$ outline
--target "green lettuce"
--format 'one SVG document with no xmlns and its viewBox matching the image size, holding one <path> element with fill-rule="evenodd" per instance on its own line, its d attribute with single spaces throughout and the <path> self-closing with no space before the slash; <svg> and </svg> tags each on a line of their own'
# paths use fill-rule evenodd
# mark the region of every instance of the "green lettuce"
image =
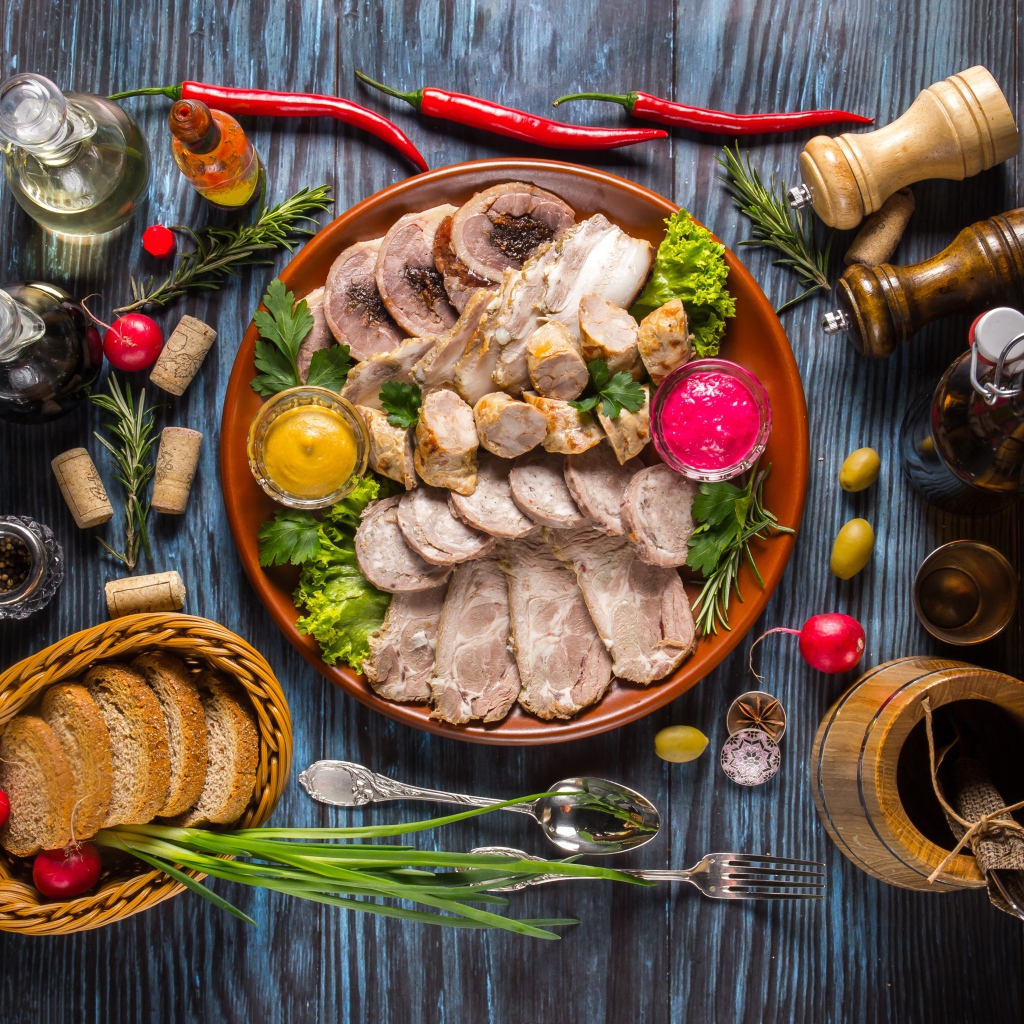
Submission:
<svg viewBox="0 0 1024 1024">
<path fill-rule="evenodd" d="M 728 276 L 728 268 L 724 259 L 724 246 L 714 241 L 709 231 L 695 222 L 687 210 L 682 209 L 666 220 L 667 232 L 657 252 L 652 276 L 630 311 L 638 321 L 674 298 L 680 298 L 685 306 L 697 356 L 717 356 L 727 320 L 735 315 L 735 302 L 725 287 Z"/>
</svg>

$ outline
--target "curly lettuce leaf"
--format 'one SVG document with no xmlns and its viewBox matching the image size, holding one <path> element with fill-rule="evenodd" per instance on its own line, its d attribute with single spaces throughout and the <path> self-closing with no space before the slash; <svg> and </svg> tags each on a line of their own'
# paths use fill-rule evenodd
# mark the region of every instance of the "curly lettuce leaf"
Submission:
<svg viewBox="0 0 1024 1024">
<path fill-rule="evenodd" d="M 717 356 L 728 318 L 735 316 L 735 302 L 725 287 L 728 276 L 728 268 L 724 259 L 724 246 L 714 241 L 709 231 L 696 223 L 686 209 L 681 209 L 666 221 L 668 231 L 657 252 L 652 276 L 629 312 L 639 321 L 675 297 L 682 300 L 687 313 L 696 353 L 702 357 Z"/>
</svg>

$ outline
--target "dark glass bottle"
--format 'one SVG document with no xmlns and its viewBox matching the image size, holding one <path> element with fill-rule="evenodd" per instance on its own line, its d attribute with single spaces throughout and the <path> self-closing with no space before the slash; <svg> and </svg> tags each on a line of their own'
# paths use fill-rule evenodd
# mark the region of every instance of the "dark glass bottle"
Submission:
<svg viewBox="0 0 1024 1024">
<path fill-rule="evenodd" d="M 88 395 L 88 389 L 98 376 L 102 359 L 101 338 L 82 308 L 68 293 L 53 285 L 40 282 L 0 285 L 0 417 L 12 421 L 32 423 L 54 419 L 69 411 Z"/>
</svg>

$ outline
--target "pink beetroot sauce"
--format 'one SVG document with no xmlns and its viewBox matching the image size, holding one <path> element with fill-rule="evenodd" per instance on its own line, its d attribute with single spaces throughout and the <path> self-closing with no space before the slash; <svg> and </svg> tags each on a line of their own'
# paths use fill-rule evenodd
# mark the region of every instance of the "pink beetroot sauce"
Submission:
<svg viewBox="0 0 1024 1024">
<path fill-rule="evenodd" d="M 667 396 L 661 412 L 661 440 L 682 463 L 697 470 L 713 471 L 725 469 L 742 462 L 757 442 L 761 428 L 760 413 L 754 397 L 749 388 L 734 376 L 717 371 L 695 372 L 682 380 Z"/>
</svg>

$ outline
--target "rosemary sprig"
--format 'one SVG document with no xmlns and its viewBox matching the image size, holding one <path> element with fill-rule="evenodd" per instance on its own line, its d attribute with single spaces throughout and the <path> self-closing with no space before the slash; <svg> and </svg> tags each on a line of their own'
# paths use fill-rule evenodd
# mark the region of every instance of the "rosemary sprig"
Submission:
<svg viewBox="0 0 1024 1024">
<path fill-rule="evenodd" d="M 101 538 L 96 537 L 100 544 L 130 571 L 136 566 L 141 545 L 151 558 L 147 521 L 150 505 L 145 496 L 146 488 L 154 473 L 154 466 L 150 458 L 153 441 L 154 411 L 146 409 L 144 388 L 139 389 L 137 404 L 133 400 L 130 387 L 123 392 L 115 374 L 111 372 L 108 381 L 108 394 L 92 395 L 93 403 L 114 416 L 114 421 L 101 424 L 113 437 L 113 442 L 96 430 L 95 436 L 112 455 L 116 466 L 114 477 L 124 490 L 124 549 L 119 552 Z"/>
<path fill-rule="evenodd" d="M 240 223 L 225 227 L 209 226 L 197 230 L 178 225 L 172 229 L 187 234 L 193 241 L 196 248 L 178 255 L 175 269 L 158 284 L 152 275 L 147 281 L 131 277 L 132 302 L 115 310 L 118 315 L 149 306 L 164 306 L 189 289 L 219 289 L 228 276 L 239 276 L 240 268 L 257 265 L 270 265 L 273 261 L 264 257 L 266 253 L 283 248 L 291 252 L 299 240 L 312 236 L 319 226 L 315 215 L 329 208 L 333 201 L 327 196 L 331 186 L 323 185 L 313 189 L 303 188 L 280 204 L 267 208 L 264 199 L 264 187 L 261 180 L 261 194 L 255 220 L 251 223 Z"/>
<path fill-rule="evenodd" d="M 782 254 L 781 258 L 773 261 L 773 265 L 787 267 L 796 273 L 806 290 L 777 309 L 778 314 L 794 306 L 818 290 L 830 291 L 829 266 L 834 232 L 830 231 L 824 249 L 819 248 L 814 235 L 814 224 L 810 217 L 806 222 L 801 212 L 793 209 L 786 199 L 786 183 L 782 181 L 781 192 L 776 191 L 774 172 L 770 177 L 767 187 L 750 163 L 749 155 L 741 157 L 738 141 L 734 153 L 727 145 L 717 160 L 728 172 L 721 178 L 736 204 L 753 221 L 753 237 L 738 244 L 772 249 Z"/>
</svg>

